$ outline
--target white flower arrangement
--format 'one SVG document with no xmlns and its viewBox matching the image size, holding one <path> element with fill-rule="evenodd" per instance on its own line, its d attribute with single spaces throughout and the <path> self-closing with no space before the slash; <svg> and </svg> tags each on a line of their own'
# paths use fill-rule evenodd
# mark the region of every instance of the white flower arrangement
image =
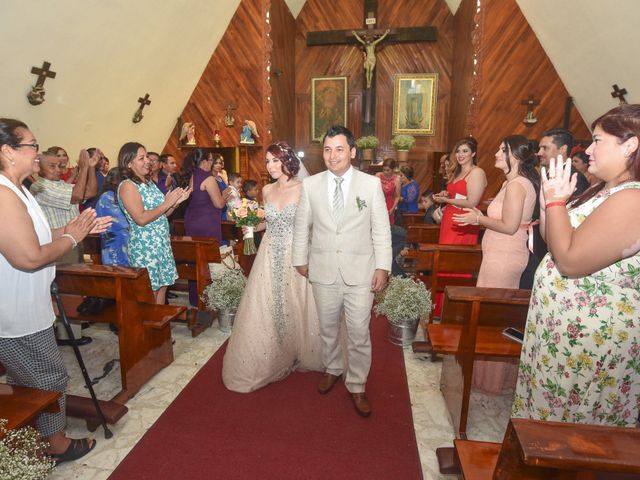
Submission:
<svg viewBox="0 0 640 480">
<path fill-rule="evenodd" d="M 212 283 L 206 287 L 203 293 L 203 300 L 209 309 L 218 311 L 237 308 L 240 302 L 246 283 L 246 279 L 241 270 L 222 268 L 213 273 L 212 278 Z"/>
<path fill-rule="evenodd" d="M 422 282 L 407 278 L 392 276 L 385 290 L 376 295 L 377 304 L 375 310 L 377 314 L 386 316 L 389 320 L 397 323 L 402 321 L 419 319 L 430 313 L 433 307 L 430 293 Z"/>
<path fill-rule="evenodd" d="M 6 430 L 7 420 L 0 418 L 0 479 L 23 480 L 38 480 L 45 479 L 56 465 L 46 453 L 47 443 L 41 440 L 37 431 L 30 427 L 26 427 L 18 429 Z"/>
</svg>

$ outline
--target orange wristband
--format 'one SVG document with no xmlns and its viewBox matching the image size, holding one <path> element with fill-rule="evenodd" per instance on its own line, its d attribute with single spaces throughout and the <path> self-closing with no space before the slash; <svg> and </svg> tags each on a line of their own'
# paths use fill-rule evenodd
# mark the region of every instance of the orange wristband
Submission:
<svg viewBox="0 0 640 480">
<path fill-rule="evenodd" d="M 557 206 L 566 207 L 566 203 L 561 201 L 556 201 L 558 202 L 551 202 L 546 204 L 545 207 L 546 208 L 554 207 Z"/>
</svg>

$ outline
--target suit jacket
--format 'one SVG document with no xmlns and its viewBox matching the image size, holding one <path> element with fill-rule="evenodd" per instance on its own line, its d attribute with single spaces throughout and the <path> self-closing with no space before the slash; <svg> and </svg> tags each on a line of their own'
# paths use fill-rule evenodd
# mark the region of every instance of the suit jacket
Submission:
<svg viewBox="0 0 640 480">
<path fill-rule="evenodd" d="M 375 269 L 391 270 L 392 251 L 389 219 L 381 184 L 378 178 L 354 169 L 348 194 L 346 199 L 342 218 L 338 224 L 333 220 L 331 201 L 328 197 L 328 180 L 329 172 L 325 171 L 304 179 L 299 204 L 296 212 L 292 250 L 292 262 L 294 266 L 309 265 L 309 279 L 312 283 L 329 284 L 336 282 L 339 272 L 347 285 L 367 285 L 371 282 Z"/>
</svg>

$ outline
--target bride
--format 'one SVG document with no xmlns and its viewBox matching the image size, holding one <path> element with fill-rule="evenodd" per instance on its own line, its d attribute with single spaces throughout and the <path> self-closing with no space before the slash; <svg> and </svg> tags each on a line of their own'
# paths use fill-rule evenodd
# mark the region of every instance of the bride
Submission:
<svg viewBox="0 0 640 480">
<path fill-rule="evenodd" d="M 268 146 L 266 156 L 266 170 L 275 181 L 263 187 L 262 196 L 265 206 L 265 222 L 256 227 L 256 231 L 266 230 L 253 265 L 236 317 L 223 362 L 222 376 L 225 386 L 230 390 L 244 393 L 254 391 L 272 382 L 280 380 L 294 370 L 323 370 L 318 320 L 311 287 L 306 278 L 299 275 L 291 264 L 291 251 L 293 224 L 302 184 L 296 177 L 300 168 L 300 161 L 287 143 L 280 142 Z"/>
</svg>

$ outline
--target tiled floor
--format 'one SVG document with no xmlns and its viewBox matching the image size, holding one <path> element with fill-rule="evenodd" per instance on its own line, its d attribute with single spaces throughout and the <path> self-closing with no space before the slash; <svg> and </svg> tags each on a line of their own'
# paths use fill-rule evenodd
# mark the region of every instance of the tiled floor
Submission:
<svg viewBox="0 0 640 480">
<path fill-rule="evenodd" d="M 101 428 L 93 434 L 99 440 L 95 449 L 80 461 L 61 465 L 48 477 L 57 480 L 78 479 L 97 480 L 106 478 L 189 381 L 223 343 L 227 337 L 220 332 L 215 324 L 194 340 L 184 325 L 177 324 L 172 327 L 175 361 L 146 384 L 135 397 L 128 401 L 129 413 L 117 424 L 110 427 L 114 433 L 110 440 L 105 440 Z M 453 429 L 439 387 L 441 363 L 432 363 L 429 358 L 413 354 L 410 348 L 404 348 L 407 375 L 411 394 L 415 430 L 425 479 L 451 479 L 439 474 L 435 454 L 435 447 L 452 445 Z M 495 397 L 474 393 L 471 400 L 470 424 L 468 430 L 470 438 L 491 441 L 501 441 L 507 421 L 511 400 L 509 396 Z M 89 345 L 82 347 L 83 357 L 92 378 L 102 375 L 103 366 L 111 359 L 117 358 L 117 344 L 113 340 L 113 334 L 103 325 L 95 325 L 84 331 L 95 340 Z M 71 348 L 63 348 L 71 379 L 70 392 L 89 396 Z M 99 398 L 109 398 L 119 390 L 119 371 L 117 363 L 112 371 L 94 387 Z M 76 419 L 69 419 L 68 432 L 72 437 L 82 437 L 88 435 L 84 422 Z"/>
</svg>

